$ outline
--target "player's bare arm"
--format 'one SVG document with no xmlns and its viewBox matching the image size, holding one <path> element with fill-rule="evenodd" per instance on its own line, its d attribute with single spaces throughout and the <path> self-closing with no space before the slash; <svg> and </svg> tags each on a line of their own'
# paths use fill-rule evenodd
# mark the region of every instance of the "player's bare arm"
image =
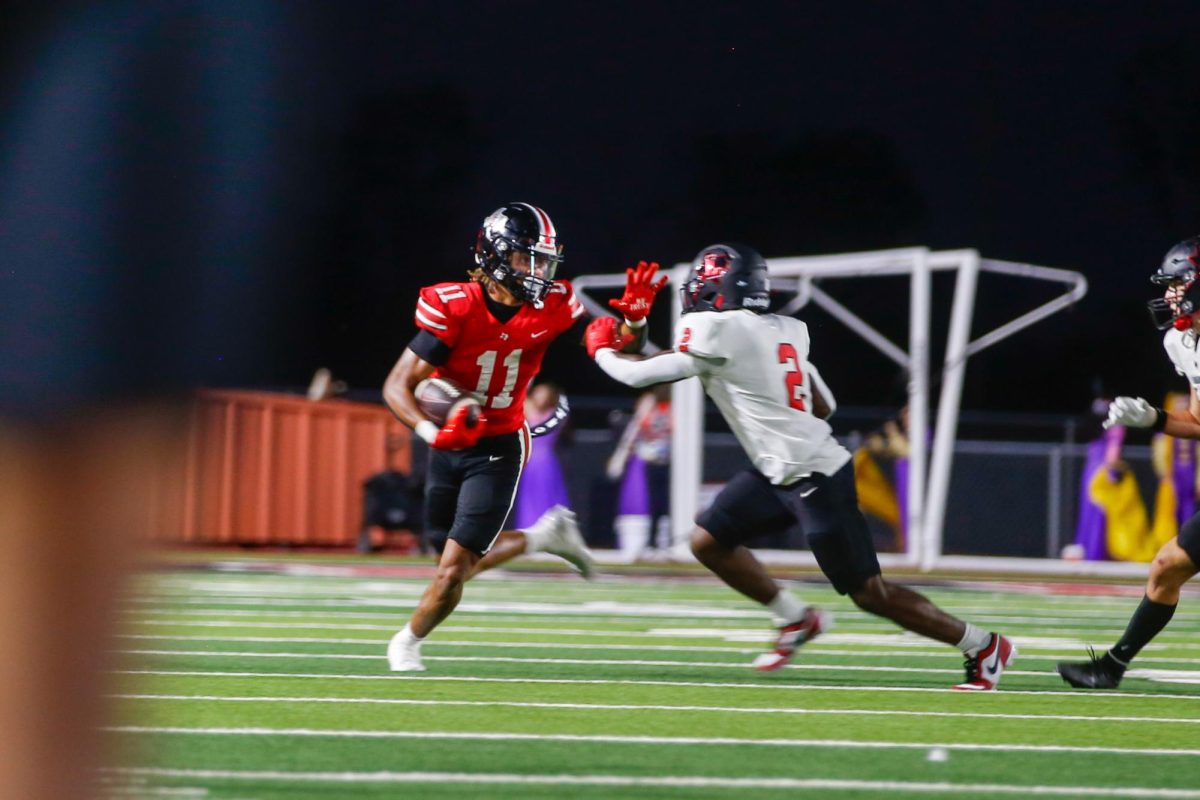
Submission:
<svg viewBox="0 0 1200 800">
<path fill-rule="evenodd" d="M 418 383 L 431 375 L 435 371 L 436 367 L 420 358 L 413 350 L 406 348 L 394 366 L 385 382 L 383 393 L 385 401 L 389 408 L 404 424 L 414 429 L 423 421 L 428 421 L 416 402 L 413 391 Z"/>
<path fill-rule="evenodd" d="M 812 397 L 813 413 L 818 417 L 822 419 L 827 419 L 832 416 L 833 410 L 828 401 L 817 386 L 812 386 Z"/>
<path fill-rule="evenodd" d="M 1164 431 L 1167 435 L 1178 438 L 1200 439 L 1200 400 L 1194 392 L 1190 392 L 1189 407 L 1186 412 L 1181 411 L 1175 412 L 1164 412 L 1166 416 Z"/>
<path fill-rule="evenodd" d="M 837 404 L 831 391 L 816 368 L 810 363 L 806 363 L 805 367 L 808 377 L 812 400 L 812 410 L 814 415 L 821 419 L 828 420 L 836 410 Z"/>
</svg>

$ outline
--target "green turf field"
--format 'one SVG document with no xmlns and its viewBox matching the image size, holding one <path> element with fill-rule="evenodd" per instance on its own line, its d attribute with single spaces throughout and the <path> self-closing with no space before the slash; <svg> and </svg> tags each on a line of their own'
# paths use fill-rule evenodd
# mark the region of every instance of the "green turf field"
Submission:
<svg viewBox="0 0 1200 800">
<path fill-rule="evenodd" d="M 1148 648 L 1118 692 L 1088 693 L 1069 690 L 1052 670 L 1056 659 L 1083 657 L 1085 643 L 1105 647 L 1118 637 L 1138 595 L 1083 594 L 1060 587 L 988 583 L 930 586 L 923 591 L 954 613 L 1011 636 L 1022 651 L 995 693 L 949 692 L 962 677 L 961 655 L 859 612 L 822 583 L 794 584 L 801 597 L 834 612 L 834 629 L 806 648 L 794 666 L 769 676 L 746 666 L 770 639 L 764 612 L 705 575 L 605 575 L 590 584 L 564 574 L 493 572 L 470 583 L 460 609 L 424 644 L 425 673 L 392 674 L 383 655 L 387 641 L 405 620 L 428 579 L 408 569 L 359 571 L 348 563 L 308 559 L 280 572 L 262 560 L 224 561 L 221 569 L 163 570 L 142 578 L 126 609 L 113 736 L 122 761 L 104 776 L 113 796 L 248 798 L 464 798 L 973 797 L 1200 797 L 1200 597 L 1186 596 L 1171 626 Z"/>
</svg>

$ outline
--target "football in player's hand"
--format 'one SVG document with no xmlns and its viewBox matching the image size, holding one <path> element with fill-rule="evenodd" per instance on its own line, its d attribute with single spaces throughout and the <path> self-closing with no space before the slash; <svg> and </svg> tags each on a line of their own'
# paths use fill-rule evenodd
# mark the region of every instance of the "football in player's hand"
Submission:
<svg viewBox="0 0 1200 800">
<path fill-rule="evenodd" d="M 466 422 L 468 427 L 473 427 L 477 424 L 481 411 L 480 403 L 477 397 L 454 382 L 445 378 L 429 378 L 420 382 L 414 389 L 414 396 L 422 412 L 432 421 L 439 426 L 444 426 L 448 418 L 464 404 L 469 407 Z"/>
</svg>

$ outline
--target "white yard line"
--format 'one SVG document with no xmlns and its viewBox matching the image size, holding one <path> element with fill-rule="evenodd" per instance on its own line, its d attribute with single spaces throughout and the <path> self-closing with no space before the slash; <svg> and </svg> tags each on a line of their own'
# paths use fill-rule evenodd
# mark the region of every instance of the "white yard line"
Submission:
<svg viewBox="0 0 1200 800">
<path fill-rule="evenodd" d="M 554 658 L 523 658 L 504 656 L 441 656 L 423 655 L 424 660 L 463 663 L 513 663 L 524 664 L 628 666 L 656 666 L 678 668 L 716 668 L 746 670 L 748 665 L 740 661 L 720 662 L 700 662 L 634 659 L 576 659 Z M 384 656 L 373 654 L 294 653 L 289 652 L 233 651 L 192 651 L 145 649 L 121 649 L 113 652 L 135 655 L 240 658 L 321 659 L 348 660 L 381 660 Z M 867 666 L 863 665 L 820 664 L 805 662 L 786 665 L 785 670 L 875 672 L 929 674 L 962 674 L 964 670 L 932 667 Z M 1045 677 L 1053 672 L 1010 670 L 1004 671 L 1009 675 Z"/>
<path fill-rule="evenodd" d="M 1133 787 L 1063 786 L 966 783 L 776 778 L 729 778 L 701 776 L 546 775 L 534 775 L 495 773 L 417 772 L 374 771 L 368 772 L 295 772 L 272 770 L 216 770 L 127 767 L 106 770 L 117 774 L 169 778 L 352 784 L 356 783 L 393 784 L 427 783 L 444 785 L 450 783 L 528 785 L 753 789 L 772 789 L 788 791 L 852 791 L 907 792 L 923 794 L 952 792 L 965 796 L 990 793 L 998 793 L 1028 796 L 1077 796 L 1100 797 L 1165 798 L 1175 800 L 1195 800 L 1200 797 L 1200 790 Z"/>
<path fill-rule="evenodd" d="M 608 644 L 512 641 L 439 640 L 432 642 L 433 646 L 528 649 L 604 651 L 702 652 L 740 654 L 760 653 L 761 648 L 721 647 L 692 645 Z M 386 644 L 386 639 L 353 638 L 225 636 L 150 634 L 120 634 L 117 638 L 156 641 L 220 642 L 241 643 L 294 643 L 368 646 L 377 648 Z M 825 655 L 872 658 L 915 657 L 962 661 L 962 654 L 953 648 L 935 642 L 936 650 L 842 650 L 809 645 L 804 648 L 804 656 Z M 1037 652 L 1040 658 L 1080 659 L 1084 656 L 1076 649 L 1069 652 L 1043 651 L 1033 644 L 1019 637 L 1013 637 L 1024 656 Z M 1149 662 L 1162 663 L 1196 664 L 1195 658 L 1139 657 L 1138 664 Z M 760 637 L 765 644 L 773 638 L 768 634 Z M 535 631 L 544 635 L 545 631 Z"/>
<path fill-rule="evenodd" d="M 907 711 L 887 709 L 830 709 L 654 704 L 618 704 L 521 701 L 382 698 L 243 696 L 122 693 L 108 696 L 116 699 L 135 700 L 248 703 L 353 704 L 375 705 L 485 707 L 554 709 L 604 711 L 648 711 L 829 716 L 876 716 L 974 718 L 1078 722 L 1123 722 L 1161 724 L 1167 723 L 1200 724 L 1200 719 L 1153 716 L 1110 716 L 953 712 L 940 712 L 924 710 Z M 1162 753 L 1189 752 L 1200 756 L 1200 750 L 1188 751 L 1173 748 Z M 1042 746 L 1029 746 L 1036 750 Z"/>
<path fill-rule="evenodd" d="M 326 605 L 330 604 L 379 605 L 390 607 L 415 607 L 418 598 L 410 596 L 403 600 L 373 596 L 370 592 L 307 593 L 229 594 L 205 591 L 192 593 L 185 597 L 174 594 L 142 594 L 133 600 L 137 603 L 224 603 L 276 605 Z M 957 616 L 979 622 L 1030 624 L 1078 625 L 1089 628 L 1112 622 L 1103 618 L 1128 616 L 1136 606 L 1126 604 L 1109 609 L 1099 608 L 1077 611 L 1031 607 L 1018 614 L 997 614 L 995 608 L 970 608 L 948 603 L 944 606 Z M 594 593 L 578 592 L 578 602 L 571 602 L 559 592 L 554 594 L 554 601 L 532 599 L 526 594 L 514 591 L 492 596 L 479 592 L 470 592 L 470 601 L 474 603 L 545 606 L 547 610 L 601 604 L 624 608 L 636 616 L 639 609 L 654 607 L 657 614 L 670 614 L 669 608 L 677 604 L 663 601 L 661 596 L 647 596 L 644 602 L 624 595 L 620 601 L 597 599 Z M 694 609 L 697 604 L 709 603 L 720 604 L 709 607 L 721 611 L 729 611 L 731 605 L 715 598 L 711 601 L 694 599 L 678 603 Z M 861 611 L 841 608 L 837 610 L 839 616 L 856 620 L 876 620 L 877 616 Z M 1185 625 L 1200 621 L 1200 615 L 1181 614 L 1172 620 Z M 766 615 L 756 608 L 735 608 L 739 614 Z"/>
<path fill-rule="evenodd" d="M 599 614 L 625 618 L 674 618 L 683 617 L 701 619 L 766 619 L 768 613 L 764 609 L 732 607 L 726 604 L 708 605 L 701 602 L 674 603 L 654 602 L 644 603 L 589 599 L 585 596 L 578 602 L 540 602 L 524 600 L 484 601 L 474 596 L 458 605 L 456 612 L 528 614 L 548 614 L 576 618 Z M 210 597 L 132 597 L 129 603 L 149 605 L 164 599 L 182 605 L 198 605 L 216 603 L 231 605 L 252 605 L 270 607 L 305 605 L 320 608 L 375 607 L 411 609 L 416 607 L 416 599 L 366 598 L 359 596 L 286 600 L 281 598 L 245 595 Z M 1116 624 L 1121 619 L 1105 620 L 1087 624 L 1096 614 L 1083 619 L 1058 617 L 1035 617 L 1023 613 L 1018 615 L 986 614 L 971 616 L 972 621 L 983 621 L 1014 625 L 1044 624 L 1073 625 L 1091 630 L 1097 626 Z M 879 617 L 858 611 L 841 610 L 845 618 L 875 622 Z M 145 613 L 153 613 L 157 609 L 147 608 Z"/>
<path fill-rule="evenodd" d="M 883 741 L 775 738 L 755 739 L 728 737 L 691 737 L 554 734 L 442 731 L 394 731 L 294 728 L 169 727 L 124 725 L 105 727 L 108 732 L 147 734 L 242 736 L 286 736 L 303 737 L 520 741 L 581 743 L 727 746 L 734 745 L 785 747 L 864 749 L 903 749 L 924 750 L 940 748 L 950 751 L 972 751 L 1062 753 L 1150 756 L 1200 756 L 1200 749 L 1160 748 L 1120 748 L 1114 747 L 985 743 L 941 742 L 914 743 Z"/>
<path fill-rule="evenodd" d="M 463 603 L 456 610 L 456 614 L 477 614 L 498 622 L 526 622 L 543 619 L 552 624 L 559 624 L 567 615 L 574 624 L 616 625 L 645 624 L 678 624 L 682 615 L 693 621 L 702 621 L 704 626 L 695 626 L 696 631 L 712 631 L 714 622 L 753 619 L 759 627 L 728 627 L 715 630 L 759 632 L 770 626 L 762 612 L 748 612 L 736 614 L 713 614 L 711 619 L 700 613 L 674 615 L 625 613 L 618 615 L 602 615 L 579 612 L 559 616 L 551 613 L 514 612 L 510 609 Z M 397 613 L 371 613 L 341 612 L 333 609 L 311 610 L 247 610 L 228 608 L 190 609 L 183 608 L 163 609 L 159 608 L 132 615 L 134 624 L 174 625 L 173 616 L 185 615 L 216 616 L 218 624 L 237 626 L 227 618 L 246 616 L 262 619 L 302 616 L 309 618 L 366 619 L 388 620 L 391 624 L 379 629 L 395 630 L 407 618 Z M 1064 626 L 1060 628 L 1039 628 L 1043 632 L 1055 631 L 1055 638 L 1062 638 L 1066 634 L 1092 642 L 1119 638 L 1125 628 L 1111 627 L 1091 627 L 1085 628 Z M 870 616 L 850 627 L 861 636 L 894 636 L 896 627 L 885 620 Z M 1198 632 L 1169 627 L 1155 638 L 1159 642 L 1172 643 L 1176 639 L 1183 639 L 1180 646 L 1193 644 Z M 336 620 L 307 622 L 306 626 L 328 628 L 353 627 Z M 1031 619 L 1011 618 L 1015 627 L 1024 627 L 1032 624 Z M 1115 618 L 1102 624 L 1115 626 L 1119 620 Z M 416 608 L 411 604 L 396 610 Z M 185 620 L 179 620 L 180 625 L 191 624 Z M 676 627 L 676 631 L 689 629 Z"/>
<path fill-rule="evenodd" d="M 960 695 L 948 686 L 944 688 L 927 687 L 804 685 L 768 681 L 757 683 L 731 683 L 696 681 L 665 681 L 621 679 L 511 678 L 467 676 L 448 676 L 392 673 L 371 675 L 324 673 L 269 673 L 241 671 L 123 669 L 115 670 L 111 674 L 225 678 L 292 679 L 436 682 L 452 682 L 549 685 L 651 686 L 677 688 L 756 689 L 772 691 L 843 692 L 868 693 L 953 693 Z M 1012 695 L 1041 696 L 1063 696 L 1098 699 L 1123 698 L 1175 702 L 1200 700 L 1200 695 L 1111 691 L 1098 692 L 1057 690 L 1016 690 L 1002 689 L 993 693 L 970 693 L 970 697 L 1002 697 Z"/>
<path fill-rule="evenodd" d="M 718 638 L 726 641 L 749 642 L 770 642 L 775 634 L 769 628 L 718 628 L 704 627 L 639 630 L 556 628 L 551 631 L 554 636 L 625 638 Z M 134 624 L 144 627 L 166 626 L 179 627 L 264 629 L 269 630 L 351 630 L 395 632 L 399 623 L 377 625 L 337 622 L 278 622 L 229 620 L 159 619 L 145 618 L 136 620 Z M 943 652 L 947 645 L 903 632 L 871 633 L 832 633 L 823 634 L 822 642 L 870 644 L 874 646 L 920 647 Z M 543 627 L 485 626 L 458 625 L 451 623 L 438 627 L 440 632 L 473 633 L 498 633 L 545 635 L 549 632 Z M 1065 639 L 1060 636 L 1041 636 L 1022 635 L 1014 637 L 1023 650 L 1043 648 L 1083 647 L 1083 639 Z M 1143 648 L 1143 652 L 1172 648 L 1181 649 L 1200 649 L 1200 642 L 1182 642 L 1170 644 L 1152 643 Z M 250 612 L 227 612 L 252 616 L 271 616 L 281 613 L 293 616 L 293 612 L 267 612 L 261 615 Z M 379 617 L 395 620 L 392 615 L 345 615 L 346 616 L 372 618 Z"/>
</svg>

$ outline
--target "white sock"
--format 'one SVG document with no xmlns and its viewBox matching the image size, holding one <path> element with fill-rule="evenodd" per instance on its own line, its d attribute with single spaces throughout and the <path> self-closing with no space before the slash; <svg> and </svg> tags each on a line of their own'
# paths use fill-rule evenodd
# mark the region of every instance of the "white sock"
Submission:
<svg viewBox="0 0 1200 800">
<path fill-rule="evenodd" d="M 646 548 L 650 531 L 650 518 L 645 515 L 620 515 L 615 518 L 614 524 L 620 552 L 625 561 L 633 561 L 640 557 Z"/>
<path fill-rule="evenodd" d="M 423 641 L 423 637 L 417 637 L 412 631 L 410 623 L 405 625 L 400 634 L 402 641 L 408 644 L 419 644 Z"/>
<path fill-rule="evenodd" d="M 545 534 L 532 526 L 528 529 L 520 531 L 524 534 L 526 543 L 525 553 L 530 554 L 540 552 L 545 542 Z"/>
<path fill-rule="evenodd" d="M 767 605 L 773 615 L 775 624 L 781 626 L 796 622 L 803 616 L 806 606 L 796 597 L 788 591 L 781 589 L 773 599 Z"/>
<path fill-rule="evenodd" d="M 970 623 L 965 623 L 965 629 L 963 637 L 957 646 L 961 651 L 968 655 L 974 655 L 987 644 L 991 637 L 991 633 L 983 630 Z"/>
</svg>

